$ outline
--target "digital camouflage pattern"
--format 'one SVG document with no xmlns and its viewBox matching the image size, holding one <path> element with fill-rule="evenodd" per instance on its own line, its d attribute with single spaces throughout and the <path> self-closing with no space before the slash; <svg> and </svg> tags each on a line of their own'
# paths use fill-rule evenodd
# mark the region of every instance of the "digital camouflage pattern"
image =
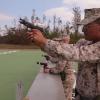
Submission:
<svg viewBox="0 0 100 100">
<path fill-rule="evenodd" d="M 74 86 L 75 78 L 74 71 L 71 65 L 71 62 L 67 61 L 66 60 L 66 65 L 64 69 L 65 74 L 66 76 L 64 82 L 63 81 L 64 86 L 64 90 L 66 98 L 66 100 L 72 100 L 73 86 Z"/>
<path fill-rule="evenodd" d="M 61 77 L 64 77 L 63 83 L 65 95 L 66 96 L 66 100 L 72 100 L 72 98 L 73 86 L 75 81 L 75 77 L 73 69 L 71 65 L 71 62 L 67 61 L 63 59 L 55 58 L 50 56 L 50 60 L 52 63 L 56 63 L 56 67 L 52 68 L 51 69 L 52 74 L 61 74 L 59 73 L 65 74 L 65 78 L 64 76 Z"/>
<path fill-rule="evenodd" d="M 51 68 L 51 72 L 55 74 L 58 74 L 64 70 L 66 63 L 66 61 L 64 60 L 59 60 L 58 58 L 50 57 L 50 61 L 53 62 L 51 63 L 57 65 L 53 68 Z"/>
<path fill-rule="evenodd" d="M 48 40 L 44 48 L 44 49 L 48 54 L 52 56 L 59 57 L 59 59 L 62 59 L 70 61 L 74 61 L 78 62 L 79 66 L 78 71 L 76 83 L 76 88 L 78 92 L 81 96 L 93 98 L 92 97 L 98 96 L 96 95 L 100 95 L 100 41 L 95 43 L 90 42 L 82 39 L 82 42 L 81 39 L 78 43 L 74 44 L 63 44 L 61 45 L 57 42 L 50 40 Z"/>
<path fill-rule="evenodd" d="M 100 18 L 100 8 L 93 8 L 91 9 L 85 9 L 85 17 L 84 15 L 85 18 L 80 22 L 77 24 L 86 25 L 94 21 L 99 18 Z"/>
</svg>

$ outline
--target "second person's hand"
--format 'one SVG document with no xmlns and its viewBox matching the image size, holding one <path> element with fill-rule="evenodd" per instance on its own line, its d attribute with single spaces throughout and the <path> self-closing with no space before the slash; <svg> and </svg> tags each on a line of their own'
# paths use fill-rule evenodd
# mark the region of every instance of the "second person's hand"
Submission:
<svg viewBox="0 0 100 100">
<path fill-rule="evenodd" d="M 28 38 L 32 40 L 30 41 L 34 41 L 35 44 L 40 47 L 43 48 L 47 41 L 47 39 L 43 36 L 42 32 L 37 29 L 33 29 L 32 31 L 27 33 L 28 34 Z"/>
</svg>

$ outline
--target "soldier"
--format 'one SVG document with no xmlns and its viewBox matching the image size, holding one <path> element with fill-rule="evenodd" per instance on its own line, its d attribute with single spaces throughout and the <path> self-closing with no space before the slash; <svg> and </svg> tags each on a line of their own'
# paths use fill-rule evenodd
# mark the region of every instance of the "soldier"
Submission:
<svg viewBox="0 0 100 100">
<path fill-rule="evenodd" d="M 33 30 L 30 34 L 29 32 L 29 36 L 31 39 L 32 41 L 34 38 L 35 43 L 39 46 L 46 52 L 50 55 L 53 56 L 58 57 L 61 59 L 65 59 L 70 61 L 74 61 L 78 62 L 79 67 L 78 70 L 77 78 L 76 83 L 76 89 L 77 93 L 75 99 L 78 100 L 100 100 L 100 8 L 94 8 L 90 9 L 85 9 L 85 18 L 78 24 L 80 24 L 84 25 L 83 30 L 85 37 L 84 43 L 82 39 L 82 43 L 81 44 L 81 40 L 77 43 L 73 45 L 74 44 L 66 44 L 60 45 L 59 43 L 45 38 L 39 30 Z"/>
<path fill-rule="evenodd" d="M 65 97 L 66 95 L 66 100 L 72 100 L 72 95 L 74 87 L 75 79 L 74 71 L 72 67 L 71 62 L 63 60 L 64 61 L 60 61 L 56 62 L 56 64 L 57 62 L 56 67 L 49 69 L 50 74 L 59 75 L 60 74 L 62 81 L 64 89 Z"/>
<path fill-rule="evenodd" d="M 70 62 L 66 60 L 62 60 L 60 59 L 59 61 L 59 57 L 57 62 L 56 60 L 56 67 L 49 70 L 51 72 L 49 73 L 56 74 L 60 74 L 61 76 L 62 82 L 64 87 L 65 97 L 66 95 L 66 100 L 72 100 L 73 86 L 74 86 L 75 78 L 74 71 L 72 67 L 71 62 Z M 65 43 L 66 44 L 67 43 L 68 44 L 70 40 L 70 36 L 68 35 L 64 35 L 60 38 L 55 38 L 52 40 L 57 41 L 61 44 L 61 45 Z M 55 61 L 53 57 L 52 56 L 51 61 Z"/>
</svg>

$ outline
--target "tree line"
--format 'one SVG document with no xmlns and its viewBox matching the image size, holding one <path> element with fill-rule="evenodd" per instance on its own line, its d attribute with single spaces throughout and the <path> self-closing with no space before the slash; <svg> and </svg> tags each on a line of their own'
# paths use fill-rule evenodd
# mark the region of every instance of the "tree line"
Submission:
<svg viewBox="0 0 100 100">
<path fill-rule="evenodd" d="M 49 19 L 47 21 L 47 18 L 44 14 L 43 17 L 41 19 L 37 16 L 36 16 L 35 12 L 36 12 L 34 9 L 31 17 L 31 23 L 38 23 L 36 24 L 40 23 L 41 25 L 45 23 L 46 23 L 46 25 L 44 29 L 45 32 L 43 33 L 45 37 L 49 38 L 50 39 L 55 38 L 53 37 L 58 37 L 60 35 L 66 34 L 70 34 L 71 38 L 71 43 L 74 43 L 79 39 L 83 37 L 83 35 L 81 35 L 78 31 L 78 27 L 80 27 L 76 24 L 79 23 L 81 20 L 81 12 L 80 7 L 75 7 L 71 10 L 73 10 L 73 14 L 74 16 L 72 22 L 67 21 L 66 20 L 64 25 L 63 22 L 59 16 L 58 18 L 55 14 L 52 18 L 52 20 Z M 16 25 L 16 21 L 14 20 L 15 23 L 13 27 L 12 28 L 8 28 L 7 24 L 6 26 L 5 24 L 5 28 L 6 30 L 5 35 L 1 36 L 0 37 L 0 43 L 14 44 L 29 45 L 33 44 L 27 37 L 27 29 L 28 31 L 27 27 L 24 26 L 19 23 L 20 24 Z M 27 21 L 28 21 L 30 20 L 26 17 L 23 18 Z M 51 20 L 52 22 L 52 23 L 50 26 Z M 52 25 L 52 30 L 51 28 Z M 41 23 L 42 21 L 42 24 Z M 72 30 L 74 31 L 71 31 Z"/>
</svg>

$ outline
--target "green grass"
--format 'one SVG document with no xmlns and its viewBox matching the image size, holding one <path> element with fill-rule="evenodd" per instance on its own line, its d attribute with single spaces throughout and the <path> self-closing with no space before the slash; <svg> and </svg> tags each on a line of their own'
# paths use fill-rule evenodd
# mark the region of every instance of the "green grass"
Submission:
<svg viewBox="0 0 100 100">
<path fill-rule="evenodd" d="M 0 51 L 0 100 L 15 100 L 16 98 L 16 85 L 18 82 L 18 81 L 22 80 L 24 84 L 24 96 L 26 95 L 32 83 L 38 72 L 40 68 L 40 66 L 35 63 L 40 60 L 41 60 L 41 56 L 42 52 L 39 50 L 29 50 L 31 51 L 25 50 L 20 50 L 17 52 L 10 54 L 5 54 L 7 55 L 1 54 L 1 52 L 4 52 L 4 50 L 1 50 Z M 75 70 L 77 70 L 77 63 L 73 63 Z M 5 52 L 6 50 L 7 51 L 6 49 Z"/>
<path fill-rule="evenodd" d="M 41 53 L 43 53 L 39 50 L 27 51 L 23 50 L 25 51 L 19 51 L 15 53 L 4 55 L 0 55 L 0 100 L 15 100 L 16 94 L 16 85 L 19 80 L 22 80 L 24 84 L 24 97 L 27 94 L 28 90 L 29 89 L 31 84 L 38 72 L 40 68 L 36 63 L 41 57 Z"/>
</svg>

